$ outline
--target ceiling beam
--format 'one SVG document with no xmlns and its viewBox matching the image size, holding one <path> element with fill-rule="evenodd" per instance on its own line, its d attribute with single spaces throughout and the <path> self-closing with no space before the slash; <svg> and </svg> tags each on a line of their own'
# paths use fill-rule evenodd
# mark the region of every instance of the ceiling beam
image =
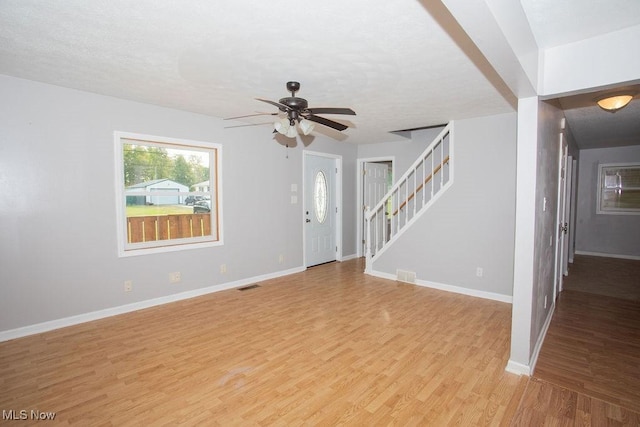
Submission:
<svg viewBox="0 0 640 427">
<path fill-rule="evenodd" d="M 459 24 L 516 97 L 520 99 L 537 95 L 539 83 L 539 62 L 540 52 L 520 2 L 511 0 L 441 0 L 444 5 Z"/>
</svg>

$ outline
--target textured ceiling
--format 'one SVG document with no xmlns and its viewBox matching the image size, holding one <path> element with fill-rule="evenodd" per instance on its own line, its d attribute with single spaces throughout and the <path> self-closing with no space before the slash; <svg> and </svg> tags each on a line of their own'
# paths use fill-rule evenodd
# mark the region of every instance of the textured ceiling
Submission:
<svg viewBox="0 0 640 427">
<path fill-rule="evenodd" d="M 640 85 L 632 85 L 619 87 L 614 90 L 583 94 L 560 98 L 559 100 L 573 134 L 579 144 L 580 148 L 585 149 L 618 146 L 640 145 L 640 101 L 637 96 L 625 107 L 613 113 L 605 111 L 595 104 L 596 98 L 604 94 L 622 91 L 629 93 L 640 94 Z"/>
<path fill-rule="evenodd" d="M 520 0 L 535 38 L 539 47 L 544 49 L 570 43 L 604 34 L 640 24 L 640 0 Z"/>
<path fill-rule="evenodd" d="M 237 0 L 176 2 L 172 0 L 110 1 L 67 0 L 60 2 L 29 0 L 3 0 L 0 4 L 0 73 L 97 93 L 201 113 L 221 118 L 261 112 L 275 112 L 275 108 L 257 101 L 256 97 L 277 100 L 288 95 L 284 83 L 295 79 L 302 84 L 298 96 L 308 99 L 310 107 L 351 107 L 358 116 L 325 116 L 354 126 L 344 132 L 346 141 L 357 143 L 388 141 L 398 138 L 389 131 L 441 124 L 453 119 L 513 111 L 512 107 L 440 27 L 420 3 L 414 0 L 326 0 L 315 2 Z M 244 119 L 243 123 L 267 122 L 269 117 Z"/>
<path fill-rule="evenodd" d="M 372 143 L 399 139 L 392 131 L 444 124 L 451 120 L 514 111 L 514 99 L 496 73 L 471 50 L 475 48 L 438 0 L 325 0 L 317 2 L 238 0 L 209 1 L 141 0 L 135 2 L 120 0 L 1 0 L 0 5 L 0 73 L 91 92 L 225 118 L 258 112 L 275 113 L 275 108 L 254 99 L 258 97 L 276 100 L 288 95 L 284 84 L 291 79 L 302 83 L 298 96 L 308 99 L 310 107 L 351 107 L 357 116 L 325 116 L 352 126 L 342 134 L 319 125 L 314 132 L 352 143 Z M 555 46 L 639 23 L 639 0 L 583 1 L 521 0 L 536 39 L 541 46 Z M 228 126 L 269 123 L 269 115 L 226 122 Z M 574 131 L 582 136 L 580 121 L 568 117 Z"/>
</svg>

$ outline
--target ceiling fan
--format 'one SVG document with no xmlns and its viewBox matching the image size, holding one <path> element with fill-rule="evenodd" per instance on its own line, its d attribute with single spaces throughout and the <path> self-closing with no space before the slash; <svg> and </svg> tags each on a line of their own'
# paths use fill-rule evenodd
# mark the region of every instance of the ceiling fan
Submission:
<svg viewBox="0 0 640 427">
<path fill-rule="evenodd" d="M 323 117 L 317 116 L 317 114 L 334 114 L 353 115 L 357 114 L 350 108 L 332 108 L 328 107 L 318 108 L 308 108 L 308 103 L 306 99 L 294 96 L 300 88 L 300 82 L 290 81 L 286 83 L 287 90 L 291 92 L 291 96 L 282 98 L 277 102 L 260 98 L 255 99 L 270 104 L 277 107 L 281 113 L 285 113 L 287 116 L 278 120 L 274 123 L 274 131 L 294 139 L 297 134 L 296 127 L 296 122 L 304 135 L 308 135 L 312 131 L 314 126 L 314 122 L 337 130 L 342 131 L 348 128 L 346 125 Z M 260 115 L 277 115 L 280 113 L 260 113 L 229 118 L 227 120 Z"/>
</svg>

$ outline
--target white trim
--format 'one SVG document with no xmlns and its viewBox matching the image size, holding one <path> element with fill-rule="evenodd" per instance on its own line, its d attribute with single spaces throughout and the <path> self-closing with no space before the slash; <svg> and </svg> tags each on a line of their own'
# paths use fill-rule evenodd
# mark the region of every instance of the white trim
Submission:
<svg viewBox="0 0 640 427">
<path fill-rule="evenodd" d="M 601 199 L 603 190 L 603 182 L 602 184 L 603 170 L 606 168 L 632 168 L 636 169 L 640 168 L 640 163 L 636 162 L 631 163 L 614 163 L 598 164 L 598 182 L 596 202 L 596 215 L 640 215 L 640 209 L 636 208 L 616 208 L 602 209 L 601 205 L 602 201 Z"/>
<path fill-rule="evenodd" d="M 417 279 L 416 280 L 415 285 L 464 295 L 507 303 L 512 303 L 512 296 L 472 289 L 458 286 L 444 284 Z M 373 270 L 365 271 L 365 273 L 375 277 L 396 281 L 398 280 L 395 275 L 389 273 Z"/>
<path fill-rule="evenodd" d="M 495 293 L 462 287 L 431 282 L 417 279 L 415 284 L 421 286 L 465 295 L 512 304 L 512 296 Z"/>
<path fill-rule="evenodd" d="M 200 141 L 178 138 L 173 138 L 119 131 L 114 131 L 115 184 L 116 208 L 117 257 L 124 257 L 144 255 L 219 246 L 224 245 L 223 228 L 223 184 L 222 180 L 223 148 L 221 144 L 204 141 Z M 154 245 L 150 243 L 131 244 L 127 243 L 126 214 L 124 176 L 123 139 L 144 141 L 150 145 L 160 146 L 167 144 L 182 146 L 191 146 L 204 150 L 215 150 L 215 159 L 210 158 L 209 169 L 214 168 L 215 173 L 216 221 L 210 227 L 215 227 L 218 233 L 217 237 L 209 236 L 198 238 L 173 239 L 162 244 Z M 211 196 L 214 191 L 210 191 Z"/>
<path fill-rule="evenodd" d="M 363 201 L 364 197 L 363 190 L 364 181 L 363 180 L 363 175 L 365 163 L 391 162 L 391 169 L 392 185 L 394 184 L 396 160 L 394 155 L 385 157 L 357 158 L 356 183 L 356 212 L 357 225 L 356 242 L 357 257 L 364 256 L 363 241 L 364 216 Z"/>
<path fill-rule="evenodd" d="M 555 301 L 550 308 L 549 313 L 542 328 L 537 341 L 532 355 L 529 362 L 530 372 L 532 375 L 534 372 L 538 357 L 551 322 L 555 311 Z"/>
<path fill-rule="evenodd" d="M 305 193 L 307 184 L 306 181 L 306 159 L 308 155 L 333 159 L 337 170 L 335 180 L 335 186 L 336 190 L 335 199 L 335 205 L 337 209 L 335 221 L 336 220 L 335 240 L 337 249 L 336 254 L 336 260 L 342 260 L 342 171 L 342 156 L 340 155 L 304 150 L 302 158 L 302 173 L 303 177 L 301 210 L 302 218 L 301 222 L 302 226 L 303 262 L 306 267 L 306 231 L 305 227 L 306 223 L 305 209 L 306 195 Z"/>
<path fill-rule="evenodd" d="M 376 277 L 393 281 L 397 281 L 397 276 L 390 273 L 383 272 L 375 270 L 369 270 L 365 269 L 365 274 L 367 274 Z"/>
<path fill-rule="evenodd" d="M 583 251 L 577 250 L 573 253 L 577 255 L 582 255 L 613 258 L 623 259 L 636 260 L 640 260 L 640 256 L 632 255 L 627 255 L 615 254 L 595 252 Z"/>
<path fill-rule="evenodd" d="M 513 361 L 510 359 L 507 364 L 505 370 L 510 373 L 518 375 L 523 375 L 530 376 L 531 374 L 531 370 L 529 366 Z"/>
<path fill-rule="evenodd" d="M 255 283 L 305 271 L 306 267 L 302 266 L 290 269 L 216 285 L 157 298 L 91 312 L 45 322 L 0 332 L 0 342 L 6 341 L 70 326 L 114 316 L 152 307 L 167 304 L 208 294 L 244 286 Z"/>
<path fill-rule="evenodd" d="M 359 258 L 358 254 L 350 254 L 352 255 L 343 256 L 339 261 L 343 262 L 346 261 L 354 259 Z"/>
</svg>

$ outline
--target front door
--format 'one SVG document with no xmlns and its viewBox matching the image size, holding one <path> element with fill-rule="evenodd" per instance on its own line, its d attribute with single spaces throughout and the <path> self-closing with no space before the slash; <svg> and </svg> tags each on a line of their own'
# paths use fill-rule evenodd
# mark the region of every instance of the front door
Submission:
<svg viewBox="0 0 640 427">
<path fill-rule="evenodd" d="M 305 265 L 308 267 L 336 260 L 337 253 L 336 238 L 336 176 L 337 172 L 336 159 L 308 154 L 305 157 L 304 211 L 305 215 Z"/>
</svg>

